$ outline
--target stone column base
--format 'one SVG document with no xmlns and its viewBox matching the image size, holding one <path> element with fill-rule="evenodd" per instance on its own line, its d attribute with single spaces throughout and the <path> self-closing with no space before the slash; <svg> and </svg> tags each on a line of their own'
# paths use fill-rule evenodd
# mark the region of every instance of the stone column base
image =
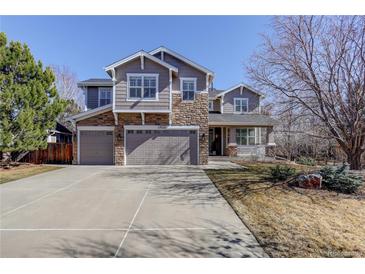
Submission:
<svg viewBox="0 0 365 274">
<path fill-rule="evenodd" d="M 225 155 L 232 157 L 236 157 L 237 155 L 237 145 L 235 144 L 229 144 L 227 148 L 225 148 Z"/>
<path fill-rule="evenodd" d="M 265 155 L 269 157 L 275 157 L 276 155 L 276 146 L 266 146 L 265 149 Z"/>
</svg>

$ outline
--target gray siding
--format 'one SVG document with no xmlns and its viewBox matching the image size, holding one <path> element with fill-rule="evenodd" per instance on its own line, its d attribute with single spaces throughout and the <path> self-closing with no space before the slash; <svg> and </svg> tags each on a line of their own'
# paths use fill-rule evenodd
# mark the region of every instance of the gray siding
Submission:
<svg viewBox="0 0 365 274">
<path fill-rule="evenodd" d="M 254 113 L 259 113 L 259 95 L 249 90 L 244 88 L 241 95 L 240 90 L 240 88 L 237 88 L 237 89 L 225 94 L 224 97 L 223 109 L 223 113 L 233 113 L 234 111 L 234 98 L 248 98 L 248 108 L 249 112 Z"/>
<path fill-rule="evenodd" d="M 216 112 L 220 112 L 221 110 L 220 103 L 220 99 L 211 100 L 213 101 L 213 111 Z"/>
<path fill-rule="evenodd" d="M 98 87 L 89 87 L 87 88 L 87 92 L 86 99 L 87 99 L 86 103 L 86 107 L 89 109 L 93 109 L 98 107 Z"/>
<path fill-rule="evenodd" d="M 141 69 L 141 62 L 139 57 L 135 60 L 127 63 L 120 66 L 116 68 L 116 98 L 115 106 L 116 110 L 168 110 L 169 108 L 169 70 L 166 68 L 146 58 L 144 60 L 144 70 Z M 154 73 L 159 74 L 158 85 L 158 101 L 127 101 L 127 73 Z"/>
<path fill-rule="evenodd" d="M 180 78 L 183 77 L 192 77 L 197 78 L 197 91 L 202 91 L 206 89 L 206 73 L 199 70 L 165 52 L 164 55 L 164 61 L 178 68 L 178 77 L 174 77 L 173 80 L 172 87 L 173 85 L 173 91 L 180 91 Z M 161 58 L 161 54 L 157 53 L 154 57 Z"/>
</svg>

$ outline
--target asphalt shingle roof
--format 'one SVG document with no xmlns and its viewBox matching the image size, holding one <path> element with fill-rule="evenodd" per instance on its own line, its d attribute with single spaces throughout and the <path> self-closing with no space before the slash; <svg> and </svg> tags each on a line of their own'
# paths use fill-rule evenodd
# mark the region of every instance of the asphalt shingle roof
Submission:
<svg viewBox="0 0 365 274">
<path fill-rule="evenodd" d="M 92 78 L 78 82 L 78 86 L 84 86 L 82 85 L 88 86 L 86 85 L 96 86 L 105 84 L 106 85 L 112 85 L 112 79 L 108 78 Z"/>
<path fill-rule="evenodd" d="M 224 91 L 225 90 L 221 90 L 213 89 L 214 90 L 209 90 L 209 93 L 208 91 L 209 97 L 210 99 L 214 99 L 215 97 L 216 96 L 220 93 Z"/>
<path fill-rule="evenodd" d="M 272 126 L 277 125 L 278 121 L 271 117 L 266 115 L 260 114 L 227 114 L 213 113 L 209 113 L 209 124 L 218 125 L 235 125 L 258 126 Z"/>
</svg>

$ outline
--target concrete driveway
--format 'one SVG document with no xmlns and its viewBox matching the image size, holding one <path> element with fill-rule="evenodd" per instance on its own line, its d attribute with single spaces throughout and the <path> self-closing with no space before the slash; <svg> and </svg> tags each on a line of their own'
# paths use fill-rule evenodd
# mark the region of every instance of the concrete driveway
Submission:
<svg viewBox="0 0 365 274">
<path fill-rule="evenodd" d="M 72 166 L 1 185 L 0 186 L 0 257 L 265 257 L 266 255 L 250 232 L 242 223 L 205 174 L 199 167 L 179 166 L 115 167 L 85 166 Z"/>
</svg>

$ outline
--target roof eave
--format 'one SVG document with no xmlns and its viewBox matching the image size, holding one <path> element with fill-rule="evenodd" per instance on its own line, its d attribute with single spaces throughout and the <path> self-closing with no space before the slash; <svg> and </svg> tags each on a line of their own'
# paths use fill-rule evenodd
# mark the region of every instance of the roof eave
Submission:
<svg viewBox="0 0 365 274">
<path fill-rule="evenodd" d="M 110 104 L 87 111 L 69 117 L 69 120 L 76 121 L 78 121 L 86 119 L 102 113 L 112 110 L 112 104 Z"/>
<path fill-rule="evenodd" d="M 194 62 L 178 53 L 171 50 L 165 47 L 162 46 L 158 48 L 149 52 L 149 54 L 153 55 L 157 53 L 162 51 L 166 52 L 171 55 L 177 58 L 202 71 L 209 75 L 211 75 L 212 79 L 215 77 L 214 72 Z"/>
<path fill-rule="evenodd" d="M 115 68 L 119 66 L 135 59 L 136 58 L 143 56 L 167 68 L 177 73 L 179 69 L 159 59 L 144 51 L 140 51 L 127 57 L 111 64 L 103 68 L 110 76 L 110 71 Z"/>
</svg>

